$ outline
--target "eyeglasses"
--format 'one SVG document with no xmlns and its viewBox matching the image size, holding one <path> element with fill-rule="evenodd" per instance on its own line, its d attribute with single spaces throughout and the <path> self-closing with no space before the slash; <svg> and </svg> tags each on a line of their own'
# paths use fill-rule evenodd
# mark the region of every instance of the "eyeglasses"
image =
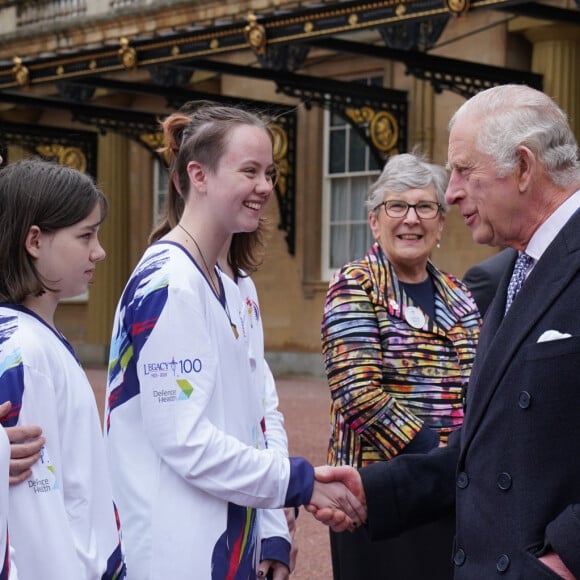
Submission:
<svg viewBox="0 0 580 580">
<path fill-rule="evenodd" d="M 387 200 L 377 205 L 374 209 L 374 211 L 378 210 L 381 206 L 384 206 L 385 212 L 388 217 L 395 218 L 401 218 L 406 216 L 410 208 L 414 209 L 418 217 L 422 219 L 434 219 L 438 214 L 441 208 L 440 203 L 429 201 L 420 201 L 415 204 L 410 204 L 402 200 Z"/>
</svg>

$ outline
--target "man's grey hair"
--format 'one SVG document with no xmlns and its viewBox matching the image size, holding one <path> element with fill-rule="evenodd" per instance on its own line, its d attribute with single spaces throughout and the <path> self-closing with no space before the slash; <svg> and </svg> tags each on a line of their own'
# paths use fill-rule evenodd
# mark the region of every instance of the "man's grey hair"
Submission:
<svg viewBox="0 0 580 580">
<path fill-rule="evenodd" d="M 576 183 L 580 176 L 580 155 L 577 142 L 565 114 L 552 99 L 542 92 L 527 86 L 511 84 L 494 87 L 480 92 L 465 102 L 456 112 L 451 119 L 449 125 L 450 131 L 459 120 L 468 116 L 474 117 L 481 122 L 478 128 L 476 146 L 479 151 L 490 156 L 500 177 L 504 177 L 515 171 L 519 162 L 518 147 L 525 146 L 543 163 L 548 174 L 555 184 L 566 188 Z"/>
</svg>

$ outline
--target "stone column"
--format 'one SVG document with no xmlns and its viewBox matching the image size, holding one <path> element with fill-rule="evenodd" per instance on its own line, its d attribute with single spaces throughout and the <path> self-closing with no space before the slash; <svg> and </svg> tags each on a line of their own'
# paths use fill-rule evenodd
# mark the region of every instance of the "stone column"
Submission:
<svg viewBox="0 0 580 580">
<path fill-rule="evenodd" d="M 532 71 L 543 75 L 544 81 L 543 91 L 553 98 L 568 114 L 571 126 L 577 138 L 580 139 L 580 35 L 577 26 L 547 24 L 526 28 L 524 35 L 533 44 L 532 63 Z"/>
<path fill-rule="evenodd" d="M 426 81 L 414 78 L 413 83 L 411 106 L 409 140 L 408 148 L 411 150 L 414 146 L 419 146 L 421 152 L 426 155 L 429 161 L 434 161 L 435 121 L 435 94 L 431 83 Z"/>
<path fill-rule="evenodd" d="M 97 182 L 104 192 L 109 202 L 109 212 L 106 220 L 101 227 L 99 236 L 101 243 L 107 254 L 106 259 L 97 266 L 94 284 L 90 287 L 89 294 L 86 341 L 87 350 L 82 358 L 91 360 L 96 363 L 108 361 L 108 353 L 115 307 L 130 273 L 129 268 L 129 179 L 128 154 L 129 150 L 127 138 L 115 133 L 110 132 L 103 136 L 99 136 Z"/>
</svg>

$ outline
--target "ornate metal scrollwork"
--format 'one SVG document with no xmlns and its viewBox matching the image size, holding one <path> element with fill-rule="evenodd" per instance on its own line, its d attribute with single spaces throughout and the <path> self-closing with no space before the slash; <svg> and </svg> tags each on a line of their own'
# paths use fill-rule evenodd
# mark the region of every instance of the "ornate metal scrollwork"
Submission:
<svg viewBox="0 0 580 580">
<path fill-rule="evenodd" d="M 193 73 L 190 68 L 182 67 L 175 65 L 165 64 L 163 65 L 153 65 L 148 68 L 149 73 L 152 80 L 157 86 L 172 87 L 177 87 L 181 88 L 187 86 L 191 79 Z"/>
<path fill-rule="evenodd" d="M 395 117 L 389 111 L 381 110 L 377 111 L 370 107 L 363 107 L 361 108 L 345 108 L 345 115 L 355 124 L 360 126 L 364 124 L 368 125 L 369 138 L 374 148 L 389 156 L 399 152 L 396 148 L 399 138 L 399 126 Z"/>
<path fill-rule="evenodd" d="M 279 169 L 279 174 L 277 186 L 278 194 L 283 197 L 287 195 L 288 159 L 287 161 L 288 141 L 288 136 L 285 130 L 279 124 L 271 124 L 270 128 L 274 136 L 274 142 L 273 153 L 274 159 Z"/>
<path fill-rule="evenodd" d="M 39 155 L 44 158 L 72 167 L 96 177 L 97 136 L 92 132 L 77 130 L 73 131 L 35 125 L 26 125 L 0 122 L 0 132 L 2 139 L 3 153 L 7 153 L 8 145 L 18 145 L 33 154 Z"/>
<path fill-rule="evenodd" d="M 87 160 L 83 151 L 78 147 L 73 147 L 56 144 L 52 144 L 50 145 L 38 145 L 36 148 L 37 152 L 44 158 L 56 161 L 60 164 L 76 169 L 84 173 L 87 168 Z"/>
<path fill-rule="evenodd" d="M 295 161 L 294 149 L 296 136 L 296 118 L 294 113 L 279 117 L 276 122 L 269 125 L 274 137 L 273 157 L 279 169 L 279 177 L 275 192 L 278 201 L 280 222 L 278 227 L 286 232 L 286 240 L 289 253 L 293 255 L 295 251 L 295 187 L 294 183 Z"/>
<path fill-rule="evenodd" d="M 155 150 L 160 148 L 164 146 L 164 138 L 163 134 L 160 130 L 159 132 L 149 133 L 143 133 L 139 135 L 139 139 L 147 148 L 151 150 Z"/>
<path fill-rule="evenodd" d="M 263 54 L 258 55 L 258 60 L 261 66 L 264 68 L 276 71 L 285 71 L 292 72 L 301 67 L 305 61 L 310 49 L 307 44 L 291 44 L 271 45 L 267 46 Z"/>
<path fill-rule="evenodd" d="M 378 28 L 386 47 L 402 50 L 417 50 L 423 52 L 427 51 L 434 46 L 441 35 L 449 19 L 449 15 L 435 16 L 427 20 L 423 20 L 418 22 L 409 22 Z M 460 2 L 463 0 L 449 0 L 449 2 Z"/>
<path fill-rule="evenodd" d="M 391 154 L 399 153 L 395 150 L 399 137 L 399 129 L 398 124 L 394 116 L 390 113 L 386 111 L 379 111 L 372 119 L 369 127 L 371 140 L 374 146 L 381 151 Z"/>
<path fill-rule="evenodd" d="M 94 86 L 87 85 L 79 83 L 62 81 L 57 81 L 56 85 L 59 95 L 64 98 L 84 103 L 85 102 L 90 102 L 94 95 L 96 90 Z"/>
</svg>

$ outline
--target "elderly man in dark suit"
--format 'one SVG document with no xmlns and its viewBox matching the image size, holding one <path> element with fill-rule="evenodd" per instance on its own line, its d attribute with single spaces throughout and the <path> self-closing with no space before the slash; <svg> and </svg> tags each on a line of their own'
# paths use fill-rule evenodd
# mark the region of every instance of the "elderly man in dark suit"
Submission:
<svg viewBox="0 0 580 580">
<path fill-rule="evenodd" d="M 511 273 L 518 252 L 511 248 L 506 248 L 469 268 L 465 273 L 463 277 L 463 281 L 469 289 L 478 307 L 480 313 L 483 318 L 491 302 L 496 295 L 499 284 L 503 276 L 507 275 L 508 269 Z"/>
<path fill-rule="evenodd" d="M 519 252 L 511 277 L 504 278 L 486 316 L 467 392 L 465 420 L 461 430 L 452 435 L 448 446 L 422 455 L 406 455 L 352 472 L 346 467 L 317 469 L 319 479 L 342 479 L 367 499 L 369 532 L 373 538 L 388 537 L 456 508 L 456 539 L 453 557 L 456 580 L 489 580 L 496 577 L 524 580 L 580 578 L 580 216 L 580 158 L 578 146 L 564 113 L 543 93 L 522 85 L 506 85 L 485 90 L 464 103 L 451 119 L 448 158 L 451 174 L 446 199 L 457 205 L 476 242 L 513 248 Z M 316 517 L 335 526 L 337 515 L 319 511 Z"/>
</svg>

